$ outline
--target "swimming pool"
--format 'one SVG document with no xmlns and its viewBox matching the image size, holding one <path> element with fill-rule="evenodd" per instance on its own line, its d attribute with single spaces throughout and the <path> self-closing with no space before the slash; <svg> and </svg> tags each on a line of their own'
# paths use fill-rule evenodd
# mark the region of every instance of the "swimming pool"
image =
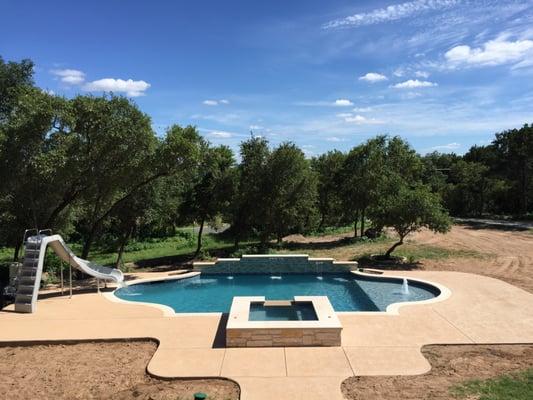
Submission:
<svg viewBox="0 0 533 400">
<path fill-rule="evenodd" d="M 335 311 L 385 311 L 388 305 L 395 303 L 428 300 L 441 294 L 438 288 L 420 282 L 409 280 L 408 294 L 402 286 L 402 280 L 395 278 L 369 277 L 347 273 L 318 275 L 306 274 L 292 274 L 272 276 L 268 274 L 240 274 L 236 275 L 208 274 L 203 273 L 194 277 L 176 280 L 158 281 L 135 284 L 116 290 L 115 294 L 119 299 L 137 302 L 157 303 L 171 307 L 177 313 L 218 312 L 229 312 L 233 296 L 263 296 L 268 300 L 290 300 L 297 296 L 328 296 Z"/>
</svg>

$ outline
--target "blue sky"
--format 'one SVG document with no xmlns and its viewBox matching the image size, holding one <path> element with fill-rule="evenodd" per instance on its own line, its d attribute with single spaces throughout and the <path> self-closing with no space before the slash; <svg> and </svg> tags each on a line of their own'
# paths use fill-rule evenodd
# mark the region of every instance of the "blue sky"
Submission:
<svg viewBox="0 0 533 400">
<path fill-rule="evenodd" d="M 287 140 L 294 141 L 310 156 L 335 148 L 345 150 L 377 134 L 401 135 L 422 153 L 434 150 L 463 153 L 472 145 L 489 143 L 495 132 L 533 122 L 533 1 L 446 0 L 370 1 L 186 1 L 47 1 L 3 0 L 0 4 L 0 55 L 7 60 L 33 59 L 36 64 L 36 82 L 40 87 L 69 97 L 79 93 L 100 93 L 110 90 L 133 98 L 152 118 L 154 127 L 159 133 L 172 123 L 193 124 L 212 142 L 237 148 L 240 141 L 248 137 L 250 130 L 269 139 L 274 145 Z"/>
</svg>

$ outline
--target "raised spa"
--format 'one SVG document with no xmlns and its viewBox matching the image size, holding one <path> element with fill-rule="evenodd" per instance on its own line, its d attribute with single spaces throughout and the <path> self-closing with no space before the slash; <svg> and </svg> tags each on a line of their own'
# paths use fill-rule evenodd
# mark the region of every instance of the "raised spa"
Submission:
<svg viewBox="0 0 533 400">
<path fill-rule="evenodd" d="M 117 290 L 114 294 L 121 299 L 137 302 L 157 303 L 171 307 L 176 313 L 229 312 L 234 296 L 263 296 L 268 300 L 282 300 L 291 299 L 295 296 L 327 296 L 335 311 L 386 311 L 387 306 L 394 303 L 428 300 L 440 294 L 439 288 L 413 280 L 405 282 L 398 278 L 365 276 L 348 273 L 318 275 L 314 274 L 234 274 L 202 274 L 184 279 L 150 282 L 131 285 Z M 272 313 L 264 313 L 264 318 L 274 318 Z M 283 310 L 281 314 L 292 311 Z M 257 310 L 258 316 L 262 312 Z"/>
<path fill-rule="evenodd" d="M 299 302 L 271 301 L 269 302 L 251 302 L 249 312 L 249 321 L 313 321 L 318 320 L 313 304 L 310 302 Z"/>
</svg>

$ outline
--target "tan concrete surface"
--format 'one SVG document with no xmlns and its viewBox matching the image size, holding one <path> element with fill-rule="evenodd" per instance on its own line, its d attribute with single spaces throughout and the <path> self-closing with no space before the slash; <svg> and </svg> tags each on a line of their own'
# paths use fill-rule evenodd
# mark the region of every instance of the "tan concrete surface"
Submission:
<svg viewBox="0 0 533 400">
<path fill-rule="evenodd" d="M 345 347 L 344 350 L 353 370 L 355 375 L 409 375 L 422 374 L 428 372 L 431 368 L 430 364 L 420 351 L 420 347 L 416 346 L 403 347 L 391 346 L 372 347 L 364 346 L 358 347 Z"/>
<path fill-rule="evenodd" d="M 298 348 L 285 348 L 286 355 L 287 375 L 297 377 L 306 377 L 313 376 L 318 377 L 347 376 L 354 375 L 344 351 L 342 347 L 316 347 Z"/>
<path fill-rule="evenodd" d="M 286 376 L 285 348 L 227 348 L 222 369 L 222 376 L 245 377 L 279 377 Z"/>
<path fill-rule="evenodd" d="M 148 366 L 149 373 L 168 378 L 173 377 L 222 376 L 234 379 L 241 385 L 241 398 L 254 400 L 269 399 L 341 399 L 340 383 L 350 375 L 403 374 L 418 374 L 426 372 L 429 366 L 419 349 L 426 344 L 449 343 L 533 343 L 533 295 L 499 280 L 476 275 L 453 272 L 410 272 L 394 272 L 394 274 L 438 282 L 452 290 L 452 295 L 446 300 L 429 304 L 408 305 L 400 307 L 398 315 L 382 313 L 338 313 L 343 328 L 341 348 L 271 348 L 227 349 L 219 346 L 225 339 L 220 334 L 221 324 L 219 315 L 187 315 L 165 316 L 161 309 L 140 304 L 112 302 L 103 295 L 92 292 L 73 296 L 40 298 L 36 314 L 16 314 L 9 310 L 0 312 L 0 341 L 24 341 L 135 338 L 155 338 L 160 344 Z"/>
</svg>

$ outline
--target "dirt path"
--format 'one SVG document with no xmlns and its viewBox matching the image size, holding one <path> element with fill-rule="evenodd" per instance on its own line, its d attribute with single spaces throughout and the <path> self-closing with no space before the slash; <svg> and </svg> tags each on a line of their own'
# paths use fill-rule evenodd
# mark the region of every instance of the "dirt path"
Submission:
<svg viewBox="0 0 533 400">
<path fill-rule="evenodd" d="M 0 347 L 0 399 L 17 399 L 21 400 L 46 399 L 103 399 L 123 400 L 130 399 L 145 400 L 192 399 L 195 392 L 203 392 L 209 395 L 208 399 L 225 400 L 235 400 L 239 398 L 239 388 L 235 383 L 220 379 L 184 380 L 161 380 L 152 378 L 146 374 L 146 367 L 157 347 L 155 343 L 147 341 L 136 341 L 132 342 L 99 342 L 72 344 L 64 344 Z"/>
<path fill-rule="evenodd" d="M 447 235 L 439 235 L 426 231 L 417 233 L 410 239 L 418 244 L 424 244 L 458 250 L 473 250 L 488 256 L 482 259 L 470 258 L 451 258 L 443 260 L 424 260 L 422 264 L 423 269 L 432 270 L 448 270 L 475 273 L 498 278 L 533 293 L 533 234 L 527 232 L 472 228 L 465 226 L 454 226 Z"/>
<path fill-rule="evenodd" d="M 423 353 L 432 365 L 431 371 L 424 375 L 408 376 L 373 376 L 353 377 L 343 381 L 342 390 L 345 397 L 351 400 L 369 399 L 378 400 L 404 400 L 408 399 L 427 400 L 436 400 L 455 399 L 450 392 L 451 387 L 470 379 L 486 379 L 516 371 L 520 371 L 533 367 L 533 345 L 432 345 L 423 348 Z"/>
</svg>

